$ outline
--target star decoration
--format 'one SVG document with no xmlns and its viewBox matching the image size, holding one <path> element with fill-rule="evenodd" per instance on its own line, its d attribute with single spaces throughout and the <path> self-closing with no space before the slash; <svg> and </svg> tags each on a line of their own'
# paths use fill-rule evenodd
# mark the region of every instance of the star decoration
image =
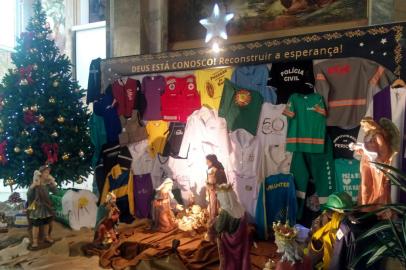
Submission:
<svg viewBox="0 0 406 270">
<path fill-rule="evenodd" d="M 380 42 L 383 44 L 387 43 L 387 39 L 386 38 L 382 38 Z"/>
<path fill-rule="evenodd" d="M 223 39 L 227 39 L 226 25 L 227 25 L 230 20 L 234 17 L 233 13 L 226 14 L 221 12 L 219 7 L 218 4 L 215 4 L 213 10 L 213 11 L 210 17 L 200 20 L 200 24 L 202 24 L 207 30 L 205 41 L 207 43 L 211 40 L 216 37 L 219 37 Z"/>
<path fill-rule="evenodd" d="M 364 45 L 364 43 L 362 42 L 358 45 L 361 47 L 365 46 Z"/>
</svg>

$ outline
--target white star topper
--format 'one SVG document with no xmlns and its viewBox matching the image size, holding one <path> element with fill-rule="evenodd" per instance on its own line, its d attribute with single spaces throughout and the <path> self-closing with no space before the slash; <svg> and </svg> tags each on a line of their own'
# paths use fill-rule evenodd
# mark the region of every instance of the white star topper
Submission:
<svg viewBox="0 0 406 270">
<path fill-rule="evenodd" d="M 220 37 L 224 39 L 228 39 L 227 38 L 226 26 L 230 20 L 234 17 L 233 13 L 226 14 L 221 12 L 219 8 L 218 4 L 215 4 L 213 10 L 213 11 L 210 17 L 200 20 L 200 24 L 202 24 L 207 30 L 205 41 L 207 44 L 212 38 L 216 37 Z"/>
</svg>

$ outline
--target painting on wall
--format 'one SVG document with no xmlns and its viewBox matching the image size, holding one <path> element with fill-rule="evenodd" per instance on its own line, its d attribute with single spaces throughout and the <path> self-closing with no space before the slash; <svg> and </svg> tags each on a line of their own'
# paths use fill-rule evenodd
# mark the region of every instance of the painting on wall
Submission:
<svg viewBox="0 0 406 270">
<path fill-rule="evenodd" d="M 368 12 L 368 0 L 203 0 L 169 0 L 169 29 L 168 33 L 169 44 L 179 43 L 183 42 L 203 39 L 205 35 L 205 29 L 199 24 L 199 20 L 210 15 L 214 4 L 217 3 L 228 13 L 234 13 L 234 18 L 228 26 L 228 33 L 231 38 L 236 37 L 269 33 L 280 30 L 299 29 L 308 26 L 310 27 L 322 25 L 329 25 L 347 22 L 354 22 L 353 27 L 363 24 L 367 24 Z M 252 36 L 251 40 L 256 38 Z"/>
</svg>

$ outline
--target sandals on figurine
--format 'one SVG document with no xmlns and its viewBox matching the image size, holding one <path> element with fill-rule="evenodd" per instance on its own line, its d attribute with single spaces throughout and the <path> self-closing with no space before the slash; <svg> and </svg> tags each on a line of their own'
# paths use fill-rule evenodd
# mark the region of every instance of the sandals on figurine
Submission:
<svg viewBox="0 0 406 270">
<path fill-rule="evenodd" d="M 55 243 L 54 242 L 54 240 L 50 238 L 46 238 L 45 237 L 44 242 L 51 244 Z"/>
</svg>

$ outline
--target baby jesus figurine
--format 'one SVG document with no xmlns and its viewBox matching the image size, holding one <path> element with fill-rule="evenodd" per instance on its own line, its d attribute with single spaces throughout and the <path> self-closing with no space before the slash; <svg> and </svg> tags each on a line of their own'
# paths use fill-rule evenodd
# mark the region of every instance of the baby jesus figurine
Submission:
<svg viewBox="0 0 406 270">
<path fill-rule="evenodd" d="M 162 184 L 157 188 L 157 193 L 155 198 L 153 202 L 154 218 L 155 225 L 158 231 L 163 232 L 168 232 L 177 228 L 177 223 L 172 209 L 175 208 L 180 211 L 183 211 L 183 206 L 177 203 L 172 192 L 173 182 L 171 178 L 166 178 Z"/>
<path fill-rule="evenodd" d="M 118 233 L 116 230 L 119 218 L 120 212 L 116 204 L 116 196 L 112 193 L 108 193 L 106 200 L 107 215 L 103 218 L 97 226 L 95 233 L 94 242 L 95 244 L 100 245 L 107 247 L 114 243 L 118 242 Z"/>
</svg>

